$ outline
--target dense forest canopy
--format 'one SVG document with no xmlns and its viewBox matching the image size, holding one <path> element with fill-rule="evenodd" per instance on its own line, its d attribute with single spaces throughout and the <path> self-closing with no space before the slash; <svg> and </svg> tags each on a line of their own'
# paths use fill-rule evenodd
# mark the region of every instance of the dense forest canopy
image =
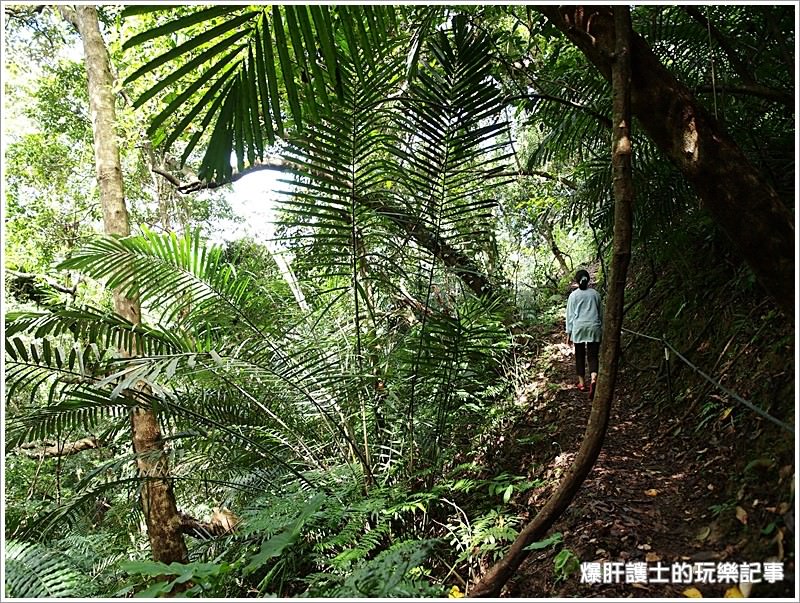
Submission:
<svg viewBox="0 0 800 603">
<path fill-rule="evenodd" d="M 794 563 L 796 5 L 260 5 L 3 5 L 3 208 L 5 448 L 4 594 L 15 597 L 206 596 L 444 597 L 475 596 L 697 596 L 792 596 Z M 766 578 L 640 586 L 591 584 L 587 562 L 759 562 Z M 588 395 L 575 388 L 574 348 L 564 343 L 564 307 L 584 267 L 603 303 L 599 374 Z M 631 519 L 642 504 L 647 521 Z"/>
</svg>

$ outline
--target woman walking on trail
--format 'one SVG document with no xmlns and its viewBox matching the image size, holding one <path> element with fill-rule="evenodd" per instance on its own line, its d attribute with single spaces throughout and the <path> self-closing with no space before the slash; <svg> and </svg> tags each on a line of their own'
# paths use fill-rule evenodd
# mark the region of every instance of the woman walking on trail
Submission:
<svg viewBox="0 0 800 603">
<path fill-rule="evenodd" d="M 567 303 L 566 314 L 566 323 L 567 343 L 574 343 L 578 385 L 579 391 L 585 391 L 586 359 L 588 355 L 589 370 L 590 374 L 589 396 L 593 398 L 598 370 L 598 359 L 602 328 L 602 306 L 600 296 L 595 290 L 588 287 L 590 276 L 586 270 L 579 270 L 574 277 L 579 287 L 570 293 Z"/>
</svg>

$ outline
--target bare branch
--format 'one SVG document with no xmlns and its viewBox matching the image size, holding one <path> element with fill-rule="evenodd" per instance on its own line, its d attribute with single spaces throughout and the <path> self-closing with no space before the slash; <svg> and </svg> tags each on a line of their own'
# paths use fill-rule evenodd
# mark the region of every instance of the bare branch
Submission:
<svg viewBox="0 0 800 603">
<path fill-rule="evenodd" d="M 177 188 L 180 192 L 184 192 L 182 189 L 188 186 L 193 186 L 199 183 L 192 183 L 189 185 L 182 185 L 179 179 L 172 174 L 158 167 L 154 166 L 151 169 L 152 172 L 159 175 L 163 177 L 171 184 Z"/>
<path fill-rule="evenodd" d="M 101 444 L 94 435 L 74 442 L 68 442 L 61 444 L 51 441 L 27 443 L 20 445 L 19 452 L 24 455 L 33 458 L 40 458 L 63 457 L 79 453 L 86 450 L 95 449 L 99 448 Z"/>
<path fill-rule="evenodd" d="M 6 272 L 16 278 L 25 281 L 35 281 L 37 278 L 43 280 L 48 286 L 57 291 L 70 295 L 74 297 L 76 294 L 77 287 L 81 280 L 78 281 L 73 287 L 69 288 L 61 284 L 54 279 L 51 278 L 44 275 L 39 275 L 11 270 L 7 270 Z"/>
<path fill-rule="evenodd" d="M 213 181 L 205 182 L 198 180 L 188 183 L 182 184 L 176 176 L 159 168 L 152 168 L 153 172 L 163 177 L 173 184 L 180 193 L 187 194 L 203 190 L 214 189 L 234 182 L 252 173 L 268 170 L 285 171 L 290 171 L 293 165 L 280 159 L 267 159 L 239 172 L 234 173 L 229 180 L 221 182 Z"/>
<path fill-rule="evenodd" d="M 720 92 L 730 94 L 756 97 L 780 103 L 788 107 L 794 107 L 794 97 L 792 92 L 780 90 L 754 83 L 736 85 L 720 84 L 713 86 L 707 84 L 696 87 L 695 90 L 700 93 L 707 93 Z"/>
</svg>

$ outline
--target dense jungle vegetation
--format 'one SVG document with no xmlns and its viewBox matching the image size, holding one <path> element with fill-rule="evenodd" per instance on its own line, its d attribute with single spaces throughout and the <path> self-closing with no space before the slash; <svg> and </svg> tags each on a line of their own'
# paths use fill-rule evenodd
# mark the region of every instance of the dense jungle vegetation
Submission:
<svg viewBox="0 0 800 603">
<path fill-rule="evenodd" d="M 394 597 L 795 596 L 795 5 L 436 5 L 3 5 L 4 593 L 8 597 Z M 576 389 L 572 350 L 564 341 L 564 306 L 578 268 L 587 268 L 605 307 L 598 388 L 592 399 Z M 591 584 L 581 562 L 661 562 L 764 564 L 764 578 L 708 582 Z M 245 199 L 266 214 L 241 213 Z"/>
</svg>

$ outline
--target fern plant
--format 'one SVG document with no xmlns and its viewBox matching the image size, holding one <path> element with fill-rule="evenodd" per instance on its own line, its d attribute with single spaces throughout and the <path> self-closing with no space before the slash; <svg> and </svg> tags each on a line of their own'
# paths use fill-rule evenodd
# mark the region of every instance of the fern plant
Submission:
<svg viewBox="0 0 800 603">
<path fill-rule="evenodd" d="M 38 543 L 9 540 L 5 542 L 5 595 L 15 598 L 58 598 L 91 596 L 90 582 L 74 568 L 66 557 Z"/>
<path fill-rule="evenodd" d="M 362 51 L 338 54 L 341 98 L 288 147 L 286 159 L 296 168 L 283 206 L 287 240 L 296 256 L 316 254 L 315 269 L 303 271 L 310 310 L 303 313 L 289 296 L 229 262 L 222 248 L 206 243 L 199 233 L 163 236 L 146 230 L 129 238 L 99 237 L 62 264 L 141 300 L 145 325 L 137 326 L 101 309 L 75 306 L 7 317 L 7 380 L 13 393 L 47 383 L 49 396 L 33 399 L 12 418 L 14 441 L 63 432 L 121 428 L 127 410 L 135 406 L 155 409 L 171 456 L 177 496 L 202 482 L 212 494 L 245 505 L 266 494 L 273 499 L 289 492 L 320 493 L 336 499 L 344 484 L 360 492 L 394 486 L 419 471 L 430 481 L 447 463 L 461 404 L 483 386 L 507 338 L 494 300 L 480 297 L 472 287 L 457 287 L 474 267 L 441 252 L 442 244 L 467 258 L 485 243 L 492 203 L 487 189 L 500 169 L 498 134 L 504 130 L 498 89 L 487 68 L 488 39 L 456 17 L 452 30 L 441 32 L 420 48 L 422 63 L 415 82 L 403 91 L 402 64 L 394 47 L 385 47 L 380 65 Z M 370 512 L 350 504 L 336 528 L 351 535 L 322 552 L 345 576 L 393 543 L 391 518 L 382 518 L 366 531 L 359 519 Z M 133 456 L 117 456 L 82 480 L 76 497 L 47 515 L 42 526 L 73 517 L 101 491 L 139 487 L 140 480 L 128 469 Z M 407 245 L 417 223 L 433 236 L 431 245 Z M 293 571 L 283 558 L 260 578 L 262 582 Z M 405 572 L 392 577 L 399 592 L 411 592 Z M 400 307 L 407 309 L 404 325 L 393 322 Z M 410 568 L 418 559 L 396 550 Z"/>
</svg>

